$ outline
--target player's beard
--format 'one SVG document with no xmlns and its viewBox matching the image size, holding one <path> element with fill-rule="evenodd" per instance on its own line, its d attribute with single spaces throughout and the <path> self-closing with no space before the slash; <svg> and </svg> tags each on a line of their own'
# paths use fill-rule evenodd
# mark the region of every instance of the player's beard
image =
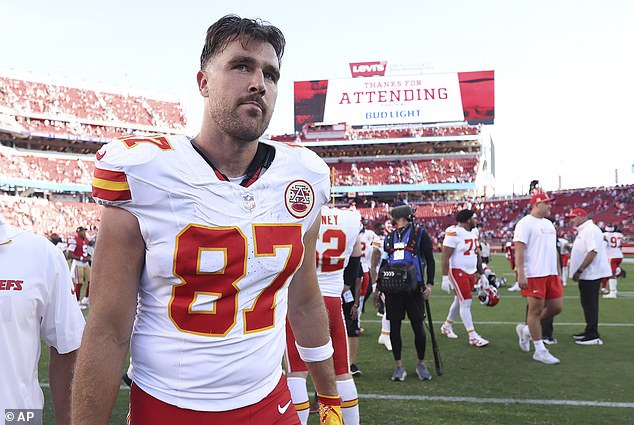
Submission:
<svg viewBox="0 0 634 425">
<path fill-rule="evenodd" d="M 251 110 L 245 112 L 240 110 L 241 102 L 234 107 L 232 103 L 221 97 L 211 100 L 210 114 L 211 119 L 223 132 L 236 139 L 250 142 L 259 139 L 268 127 L 272 114 L 272 108 L 267 108 L 260 100 L 259 102 L 262 108 L 261 114 Z"/>
</svg>

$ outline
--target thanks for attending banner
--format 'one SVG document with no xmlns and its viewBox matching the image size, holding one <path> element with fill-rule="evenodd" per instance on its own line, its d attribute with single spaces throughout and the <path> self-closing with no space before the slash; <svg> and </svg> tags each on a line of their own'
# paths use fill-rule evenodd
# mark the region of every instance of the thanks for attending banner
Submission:
<svg viewBox="0 0 634 425">
<path fill-rule="evenodd" d="M 460 87 L 457 73 L 423 75 L 344 79 L 329 79 L 325 104 L 324 123 L 346 122 L 350 125 L 367 125 L 463 121 L 464 113 L 462 105 Z"/>
</svg>

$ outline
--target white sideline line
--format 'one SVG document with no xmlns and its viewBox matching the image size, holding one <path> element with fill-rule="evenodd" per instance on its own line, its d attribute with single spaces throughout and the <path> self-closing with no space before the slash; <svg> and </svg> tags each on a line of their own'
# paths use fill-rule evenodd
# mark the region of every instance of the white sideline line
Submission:
<svg viewBox="0 0 634 425">
<path fill-rule="evenodd" d="M 510 322 L 502 321 L 477 321 L 477 325 L 512 325 L 514 326 L 521 322 L 519 320 Z M 606 323 L 600 322 L 599 325 L 601 327 L 634 327 L 634 323 Z M 555 321 L 555 326 L 584 326 L 587 324 L 580 322 L 559 322 Z M 367 319 L 362 319 L 362 323 L 381 323 L 381 320 Z M 433 322 L 436 324 L 440 324 L 444 323 L 444 320 L 434 320 Z M 457 320 L 453 323 L 463 323 L 459 320 Z M 408 322 L 408 319 L 403 320 Z"/>
<path fill-rule="evenodd" d="M 359 394 L 359 398 L 376 399 L 399 400 L 434 401 L 460 402 L 477 403 L 509 404 L 544 405 L 581 406 L 628 408 L 634 408 L 634 403 L 628 402 L 608 402 L 575 400 L 555 400 L 533 399 L 492 398 L 463 397 L 447 396 L 432 396 L 410 395 L 394 395 L 372 394 Z"/>
<path fill-rule="evenodd" d="M 456 402 L 480 403 L 503 404 L 545 405 L 576 406 L 606 407 L 617 408 L 634 408 L 634 403 L 626 402 L 608 402 L 575 400 L 555 400 L 533 399 L 492 398 L 463 397 L 455 396 L 432 396 L 410 395 L 378 394 L 358 394 L 361 399 L 367 399 L 404 400 L 427 401 Z M 125 391 L 131 390 L 127 385 L 121 385 L 119 389 Z M 41 388 L 50 388 L 49 383 L 41 383 Z"/>
</svg>

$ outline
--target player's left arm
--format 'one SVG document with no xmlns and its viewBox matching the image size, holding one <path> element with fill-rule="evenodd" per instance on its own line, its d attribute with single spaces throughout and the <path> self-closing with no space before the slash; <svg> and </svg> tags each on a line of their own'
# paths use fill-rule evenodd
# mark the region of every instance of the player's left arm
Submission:
<svg viewBox="0 0 634 425">
<path fill-rule="evenodd" d="M 425 287 L 427 288 L 424 294 L 425 298 L 428 298 L 431 294 L 432 288 L 434 284 L 435 270 L 435 260 L 433 254 L 433 245 L 430 237 L 428 233 L 422 228 L 422 233 L 420 241 L 420 253 L 425 257 L 426 261 L 426 271 L 427 279 Z"/>
<path fill-rule="evenodd" d="M 304 241 L 305 250 L 303 263 L 295 274 L 289 287 L 288 317 L 297 343 L 300 347 L 310 348 L 320 352 L 319 348 L 328 345 L 330 341 L 328 317 L 320 290 L 318 285 L 315 260 L 316 242 L 318 237 L 321 220 L 321 215 L 318 215 L 308 232 L 304 236 Z M 332 355 L 325 359 L 318 361 L 307 361 L 306 363 L 313 380 L 317 394 L 338 397 Z"/>
<path fill-rule="evenodd" d="M 55 347 L 50 346 L 50 352 L 49 373 L 50 387 L 52 398 L 55 417 L 55 423 L 59 425 L 70 425 L 71 421 L 70 411 L 71 407 L 71 385 L 74 367 L 77 356 L 77 350 L 64 354 L 60 354 Z"/>
</svg>

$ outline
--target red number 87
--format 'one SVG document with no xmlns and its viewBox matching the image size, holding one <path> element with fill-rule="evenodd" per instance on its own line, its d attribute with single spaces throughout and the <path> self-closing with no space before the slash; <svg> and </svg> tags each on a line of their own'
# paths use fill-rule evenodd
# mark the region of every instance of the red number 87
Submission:
<svg viewBox="0 0 634 425">
<path fill-rule="evenodd" d="M 224 336 L 235 326 L 238 312 L 238 282 L 246 276 L 247 264 L 247 239 L 238 227 L 209 227 L 198 225 L 189 225 L 177 235 L 174 262 L 174 273 L 183 283 L 174 286 L 168 308 L 170 317 L 175 326 L 181 331 L 206 336 Z M 301 225 L 255 224 L 253 228 L 254 246 L 255 256 L 275 256 L 277 248 L 288 248 L 288 255 L 282 269 L 259 294 L 251 307 L 243 311 L 244 333 L 254 333 L 274 327 L 276 294 L 300 266 L 304 252 L 302 240 Z M 205 251 L 221 251 L 224 258 L 224 267 L 217 271 L 207 272 L 200 270 L 201 254 Z M 193 311 L 192 307 L 200 295 L 214 297 L 213 310 Z"/>
</svg>

